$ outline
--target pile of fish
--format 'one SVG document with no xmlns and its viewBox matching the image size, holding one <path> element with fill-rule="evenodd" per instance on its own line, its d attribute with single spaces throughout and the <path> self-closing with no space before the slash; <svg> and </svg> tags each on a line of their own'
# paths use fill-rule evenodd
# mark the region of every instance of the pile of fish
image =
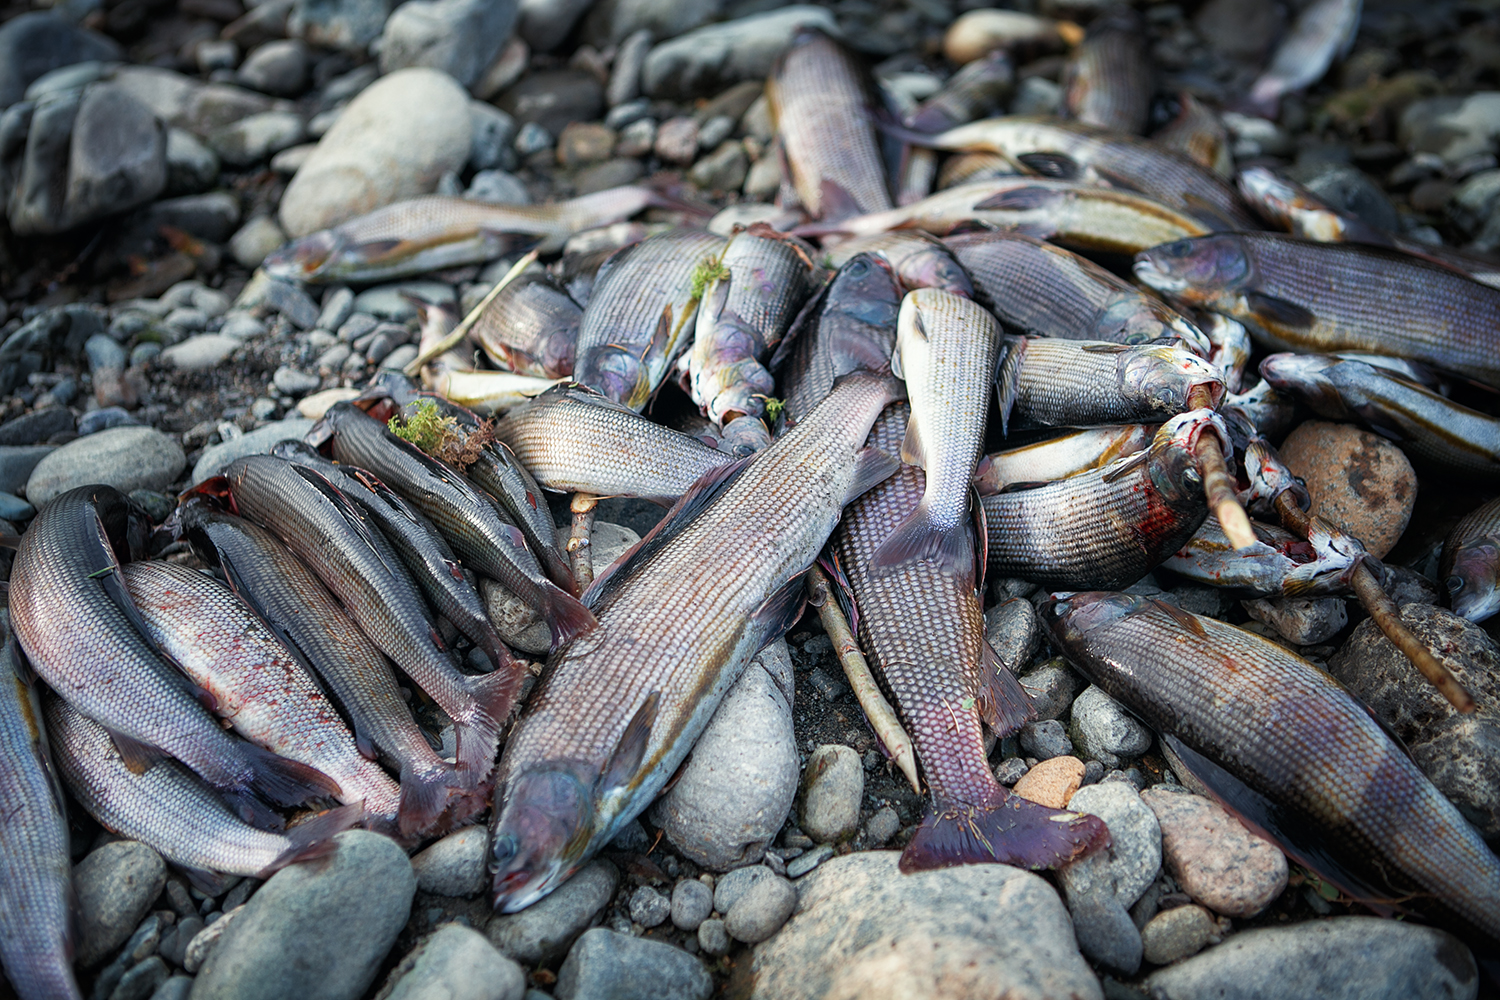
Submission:
<svg viewBox="0 0 1500 1000">
<path fill-rule="evenodd" d="M 196 877 L 263 873 L 328 850 L 330 834 L 357 822 L 411 845 L 490 813 L 494 906 L 511 913 L 546 895 L 581 867 L 661 793 L 754 653 L 786 631 L 828 580 L 824 619 L 846 620 L 896 712 L 878 735 L 912 743 L 932 807 L 901 855 L 903 871 L 986 861 L 1056 869 L 1109 844 L 1102 819 L 1027 802 L 997 783 L 984 747 L 1036 717 L 1024 690 L 984 639 L 985 575 L 1022 579 L 1056 592 L 1040 609 L 1054 643 L 1078 670 L 1151 725 L 1186 767 L 1236 813 L 1355 901 L 1447 925 L 1480 949 L 1500 948 L 1500 860 L 1352 695 L 1307 661 L 1261 636 L 1124 590 L 1158 567 L 1241 596 L 1354 595 L 1457 706 L 1473 701 L 1410 635 L 1381 588 L 1387 571 L 1357 539 L 1319 517 L 1273 447 L 1303 411 L 1360 424 L 1396 442 L 1424 472 L 1500 481 L 1500 420 L 1459 401 L 1500 386 L 1500 295 L 1494 262 L 1369 229 L 1262 167 L 1228 178 L 1223 127 L 1201 104 L 1149 140 L 1140 20 L 1128 12 L 1096 18 L 1072 59 L 1064 119 L 993 115 L 1014 83 L 1008 52 L 1047 33 L 1015 14 L 943 90 L 899 116 L 883 108 L 859 60 L 833 38 L 809 29 L 782 55 L 766 87 L 788 173 L 779 206 L 737 206 L 715 219 L 679 190 L 623 187 L 536 209 L 433 196 L 400 203 L 291 243 L 265 262 L 269 275 L 308 283 L 380 281 L 532 250 L 465 320 L 432 310 L 416 362 L 328 410 L 307 438 L 240 461 L 188 492 L 160 527 L 111 487 L 78 488 L 47 504 L 20 539 L 8 590 L 18 678 L 0 700 L 7 784 L 23 804 L 7 816 L 7 891 L 51 937 L 3 940 L 5 969 L 24 997 L 65 979 L 66 831 L 50 773 L 105 827 L 146 842 Z M 1458 614 L 1478 622 L 1500 610 L 1500 500 L 1464 517 L 1444 551 L 1441 573 Z M 1249 98 L 1263 108 L 1320 76 L 1354 27 L 1337 18 L 1359 4 L 1315 2 Z M 656 528 L 608 568 L 590 565 L 589 510 L 595 497 L 641 497 L 670 508 Z M 477 579 L 491 579 L 533 609 L 552 637 L 537 684 L 488 619 Z M 573 542 L 560 543 L 546 493 L 574 494 Z M 178 539 L 208 572 L 148 557 Z"/>
</svg>

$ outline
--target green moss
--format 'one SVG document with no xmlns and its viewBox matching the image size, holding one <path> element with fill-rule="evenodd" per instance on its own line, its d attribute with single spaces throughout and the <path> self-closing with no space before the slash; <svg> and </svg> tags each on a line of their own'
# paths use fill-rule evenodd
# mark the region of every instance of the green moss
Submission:
<svg viewBox="0 0 1500 1000">
<path fill-rule="evenodd" d="M 768 396 L 764 397 L 765 413 L 767 421 L 774 421 L 778 419 L 785 407 L 784 400 L 777 398 Z"/>
<path fill-rule="evenodd" d="M 455 420 L 451 417 L 442 416 L 435 402 L 428 400 L 419 400 L 412 413 L 404 422 L 399 415 L 392 417 L 388 423 L 389 429 L 400 438 L 411 443 L 428 455 L 436 455 L 447 441 L 458 433 Z"/>
<path fill-rule="evenodd" d="M 701 300 L 705 291 L 714 281 L 727 279 L 731 276 L 728 267 L 724 265 L 722 257 L 707 256 L 697 265 L 692 274 L 690 290 L 692 299 Z"/>
</svg>

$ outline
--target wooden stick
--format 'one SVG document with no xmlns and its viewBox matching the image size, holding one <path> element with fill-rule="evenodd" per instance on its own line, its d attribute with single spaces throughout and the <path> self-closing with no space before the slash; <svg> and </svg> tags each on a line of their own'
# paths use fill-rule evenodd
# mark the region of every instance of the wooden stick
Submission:
<svg viewBox="0 0 1500 1000">
<path fill-rule="evenodd" d="M 1236 549 L 1243 550 L 1254 546 L 1257 541 L 1248 517 L 1238 499 L 1235 480 L 1231 475 L 1219 440 L 1206 434 L 1200 436 L 1195 450 L 1206 499 L 1211 510 L 1220 523 L 1226 536 Z M 1212 397 L 1206 387 L 1199 386 L 1191 392 L 1187 404 L 1194 409 L 1214 409 Z"/>
<path fill-rule="evenodd" d="M 450 333 L 421 352 L 403 370 L 408 377 L 415 378 L 427 362 L 461 343 L 486 309 L 504 288 L 510 284 L 533 263 L 538 259 L 538 251 L 533 250 L 518 260 L 486 295 Z"/>
<path fill-rule="evenodd" d="M 1368 566 L 1362 561 L 1351 574 L 1350 583 L 1361 604 L 1384 634 L 1459 713 L 1473 713 L 1476 708 L 1473 698 L 1457 679 L 1401 621 L 1399 609 L 1381 586 Z M 1283 491 L 1275 497 L 1276 507 L 1285 527 L 1306 538 L 1313 517 L 1299 508 L 1289 491 Z"/>
<path fill-rule="evenodd" d="M 591 534 L 598 497 L 590 494 L 575 493 L 570 504 L 572 515 L 571 533 L 567 546 L 572 571 L 580 589 L 585 589 L 593 582 L 594 576 L 591 543 Z"/>
<path fill-rule="evenodd" d="M 827 578 L 819 567 L 815 566 L 809 571 L 809 588 L 812 602 L 817 606 L 820 618 L 853 691 L 873 729 L 898 767 L 907 778 L 914 790 L 920 794 L 921 790 L 911 738 L 899 721 L 894 710 L 881 692 L 865 659 L 861 653 Z"/>
</svg>

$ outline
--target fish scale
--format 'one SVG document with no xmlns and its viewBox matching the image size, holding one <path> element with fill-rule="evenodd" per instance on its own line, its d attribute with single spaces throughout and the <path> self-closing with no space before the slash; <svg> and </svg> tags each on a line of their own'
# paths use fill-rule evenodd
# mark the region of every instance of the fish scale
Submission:
<svg viewBox="0 0 1500 1000">
<path fill-rule="evenodd" d="M 1131 134 L 1141 134 L 1147 124 L 1154 81 L 1146 46 L 1144 27 L 1138 14 L 1128 8 L 1118 7 L 1101 14 L 1089 27 L 1087 35 L 1076 51 L 1068 72 L 1065 101 L 1070 116 L 1083 123 Z"/>
</svg>

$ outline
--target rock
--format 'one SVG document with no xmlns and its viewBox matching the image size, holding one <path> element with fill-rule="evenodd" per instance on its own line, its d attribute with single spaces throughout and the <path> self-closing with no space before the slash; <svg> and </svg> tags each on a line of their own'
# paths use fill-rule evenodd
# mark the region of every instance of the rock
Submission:
<svg viewBox="0 0 1500 1000">
<path fill-rule="evenodd" d="M 1500 92 L 1476 92 L 1463 97 L 1435 97 L 1413 102 L 1401 113 L 1398 137 L 1411 153 L 1435 153 L 1449 164 L 1456 164 L 1477 154 L 1495 151 L 1495 139 L 1500 136 Z"/>
<path fill-rule="evenodd" d="M 674 38 L 719 18 L 725 6 L 724 0 L 601 0 L 590 13 L 584 28 L 584 34 L 591 44 L 604 45 L 621 43 L 634 33 L 644 31 L 659 40 Z"/>
<path fill-rule="evenodd" d="M 224 163 L 231 166 L 246 167 L 267 161 L 273 154 L 301 142 L 305 135 L 305 125 L 301 115 L 291 111 L 273 110 L 247 116 L 208 134 L 208 142 Z"/>
<path fill-rule="evenodd" d="M 616 158 L 609 161 L 580 170 L 575 177 L 575 188 L 579 196 L 636 182 L 646 171 L 640 160 L 629 158 Z"/>
<path fill-rule="evenodd" d="M 1099 688 L 1090 685 L 1073 702 L 1069 732 L 1075 743 L 1087 756 L 1100 761 L 1109 767 L 1119 766 L 1121 756 L 1136 757 L 1148 750 L 1153 739 L 1150 730 L 1132 716 L 1117 702 Z"/>
<path fill-rule="evenodd" d="M 728 140 L 719 145 L 712 153 L 698 160 L 689 171 L 689 180 L 698 187 L 710 191 L 737 191 L 746 179 L 749 163 L 743 144 L 736 140 Z"/>
<path fill-rule="evenodd" d="M 479 101 L 471 101 L 469 106 L 473 131 L 469 162 L 469 166 L 478 171 L 486 171 L 496 167 L 508 169 L 514 166 L 513 143 L 517 128 L 515 120 L 509 115 L 492 105 Z"/>
<path fill-rule="evenodd" d="M 1055 720 L 1044 720 L 1027 724 L 1020 730 L 1019 739 L 1022 749 L 1029 755 L 1041 760 L 1046 760 L 1058 756 L 1073 755 L 1074 748 L 1062 724 Z"/>
<path fill-rule="evenodd" d="M 1350 425 L 1308 420 L 1295 429 L 1279 449 L 1290 471 L 1304 479 L 1312 498 L 1312 512 L 1361 540 L 1374 557 L 1382 558 L 1393 548 L 1408 523 L 1416 498 L 1417 482 L 1412 466 L 1400 449 L 1384 438 Z"/>
<path fill-rule="evenodd" d="M 138 963 L 124 973 L 118 984 L 110 995 L 110 1000 L 146 1000 L 154 995 L 155 991 L 170 978 L 170 972 L 165 962 L 159 957 L 151 955 Z"/>
<path fill-rule="evenodd" d="M 727 932 L 721 919 L 709 919 L 700 924 L 697 931 L 697 937 L 700 948 L 707 954 L 714 956 L 721 956 L 727 954 L 732 944 Z"/>
<path fill-rule="evenodd" d="M 75 428 L 73 416 L 66 407 L 50 406 L 15 417 L 0 424 L 0 446 L 17 446 L 32 445 L 58 434 L 72 432 Z"/>
<path fill-rule="evenodd" d="M 1359 624 L 1342 648 L 1329 659 L 1328 669 L 1404 742 L 1417 766 L 1487 839 L 1500 838 L 1500 650 L 1483 629 L 1441 608 L 1407 604 L 1401 608 L 1402 620 L 1474 697 L 1479 707 L 1471 715 L 1460 714 L 1434 689 L 1369 619 Z"/>
<path fill-rule="evenodd" d="M 681 930 L 693 932 L 709 917 L 713 910 L 713 890 L 701 881 L 694 879 L 682 879 L 674 887 L 670 903 L 670 917 L 674 926 Z"/>
<path fill-rule="evenodd" d="M 1288 872 L 1286 860 L 1278 848 L 1250 832 L 1219 805 L 1208 798 L 1156 786 L 1140 795 L 1159 821 L 1164 864 L 1188 896 L 1217 913 L 1234 918 L 1247 918 L 1261 913 L 1286 887 Z"/>
<path fill-rule="evenodd" d="M 732 908 L 739 898 L 764 879 L 776 877 L 776 873 L 763 863 L 735 869 L 719 877 L 714 888 L 713 899 L 713 907 L 717 912 L 726 913 Z"/>
<path fill-rule="evenodd" d="M 682 854 L 696 863 L 717 871 L 759 861 L 787 818 L 798 788 L 799 762 L 791 710 L 792 666 L 785 642 L 779 640 L 757 654 L 715 712 L 675 785 L 652 806 L 651 819 Z"/>
<path fill-rule="evenodd" d="M 311 329 L 315 324 L 319 315 L 319 309 L 308 294 L 298 286 L 289 282 L 278 280 L 267 280 L 264 286 L 264 295 L 262 305 L 279 313 L 291 322 L 299 330 Z M 244 292 L 241 299 L 236 305 L 243 305 Z"/>
<path fill-rule="evenodd" d="M 646 57 L 642 72 L 642 90 L 653 98 L 686 99 L 713 94 L 743 80 L 764 79 L 775 60 L 802 27 L 817 27 L 833 35 L 841 34 L 829 10 L 809 5 L 793 5 L 782 8 L 704 27 L 655 46 Z"/>
<path fill-rule="evenodd" d="M 1062 809 L 1080 786 L 1085 772 L 1085 763 L 1075 757 L 1064 755 L 1042 760 L 1028 771 L 1022 761 L 1023 774 L 1014 783 L 1014 793 L 1026 799 L 1053 808 Z"/>
<path fill-rule="evenodd" d="M 554 141 L 550 131 L 535 122 L 528 122 L 521 126 L 517 133 L 514 143 L 515 152 L 523 158 L 528 158 L 553 147 Z"/>
<path fill-rule="evenodd" d="M 151 1000 L 188 1000 L 194 980 L 191 976 L 181 975 L 174 975 L 161 984 L 151 996 Z"/>
<path fill-rule="evenodd" d="M 116 62 L 123 58 L 123 51 L 117 43 L 101 34 L 75 25 L 55 12 L 38 10 L 19 14 L 0 26 L 0 109 L 6 108 L 22 99 L 32 82 L 57 69 L 89 61 Z"/>
<path fill-rule="evenodd" d="M 240 220 L 240 209 L 237 197 L 230 192 L 221 191 L 201 194 L 188 195 L 157 201 L 135 217 L 154 234 L 160 232 L 162 226 L 169 226 L 213 243 L 223 243 L 230 238 Z"/>
<path fill-rule="evenodd" d="M 336 835 L 337 850 L 320 865 L 292 865 L 277 872 L 254 894 L 203 965 L 192 993 L 201 1000 L 301 997 L 352 1000 L 365 992 L 406 921 L 417 883 L 403 850 L 387 837 L 353 829 Z"/>
<path fill-rule="evenodd" d="M 757 1000 L 855 1000 L 893 1000 L 910 997 L 1005 997 L 1016 1000 L 1068 997 L 1101 1000 L 1099 983 L 1078 953 L 1069 917 L 1053 889 L 1041 877 L 1003 865 L 977 865 L 902 875 L 897 868 L 897 851 L 859 852 L 831 860 L 801 881 L 799 909 L 779 935 L 754 949 L 748 994 Z"/>
<path fill-rule="evenodd" d="M 567 37 L 579 18 L 590 6 L 591 0 L 521 0 L 519 7 L 519 21 L 517 32 L 534 51 L 548 52 L 558 47 Z"/>
<path fill-rule="evenodd" d="M 464 194 L 465 198 L 501 204 L 530 204 L 530 194 L 523 183 L 512 174 L 499 170 L 483 170 L 476 173 Z"/>
<path fill-rule="evenodd" d="M 606 91 L 607 104 L 614 110 L 639 96 L 641 71 L 654 39 L 650 29 L 639 29 L 631 33 L 620 42 Z M 609 123 L 616 128 L 626 123 Z"/>
<path fill-rule="evenodd" d="M 1083 787 L 1069 799 L 1068 809 L 1100 816 L 1109 828 L 1111 847 L 1071 863 L 1059 872 L 1082 951 L 1087 955 L 1127 974 L 1134 974 L 1143 955 L 1140 935 L 1127 911 L 1156 878 L 1161 866 L 1161 832 L 1156 818 L 1130 784 L 1114 781 Z"/>
<path fill-rule="evenodd" d="M 735 939 L 750 944 L 756 944 L 769 938 L 778 931 L 791 915 L 797 903 L 797 891 L 787 879 L 773 875 L 757 882 L 741 895 L 725 914 L 724 920 L 726 932 Z"/>
<path fill-rule="evenodd" d="M 1395 231 L 1401 228 L 1400 218 L 1393 204 L 1378 184 L 1363 172 L 1352 166 L 1328 163 L 1322 163 L 1311 169 L 1299 170 L 1295 168 L 1289 172 L 1292 179 L 1301 183 L 1332 208 L 1352 214 L 1371 226 L 1383 231 Z"/>
<path fill-rule="evenodd" d="M 99 964 L 129 938 L 165 886 L 166 866 L 160 855 L 144 844 L 129 840 L 109 842 L 88 855 L 73 869 L 73 883 L 78 902 L 78 929 L 75 958 L 80 967 L 89 968 Z"/>
<path fill-rule="evenodd" d="M 469 155 L 473 137 L 468 95 L 448 75 L 426 68 L 401 69 L 384 77 L 355 97 L 287 187 L 280 206 L 280 222 L 289 236 L 298 237 L 331 226 L 394 201 L 430 192 L 444 172 L 461 170 Z"/>
<path fill-rule="evenodd" d="M 151 66 L 129 65 L 114 71 L 113 84 L 126 90 L 168 125 L 184 129 L 200 137 L 249 115 L 272 110 L 272 100 L 264 95 L 225 84 L 205 83 L 168 70 Z"/>
<path fill-rule="evenodd" d="M 595 928 L 584 933 L 568 954 L 559 971 L 554 993 L 558 1000 L 706 1000 L 713 992 L 712 980 L 702 962 L 680 949 L 659 941 L 632 937 L 602 928 Z"/>
<path fill-rule="evenodd" d="M 380 70 L 387 75 L 399 69 L 422 67 L 443 71 L 467 88 L 477 84 L 509 39 L 517 18 L 517 3 L 513 0 L 410 0 L 395 9 L 386 22 L 380 41 Z"/>
<path fill-rule="evenodd" d="M 408 280 L 387 285 L 381 285 L 368 288 L 356 295 L 353 308 L 356 313 L 363 313 L 399 322 L 417 318 L 418 312 L 417 305 L 410 299 L 414 297 L 432 303 L 451 303 L 456 300 L 452 286 L 442 282 L 418 280 Z"/>
<path fill-rule="evenodd" d="M 532 73 L 504 92 L 497 104 L 523 125 L 536 123 L 552 135 L 558 135 L 570 123 L 576 121 L 593 121 L 600 118 L 604 110 L 602 86 L 596 76 L 579 70 L 564 69 Z"/>
<path fill-rule="evenodd" d="M 1133 976 L 1140 966 L 1143 951 L 1140 934 L 1127 909 L 1109 892 L 1099 892 L 1085 895 L 1070 896 L 1068 902 L 1078 948 L 1087 956 L 1105 967 Z"/>
<path fill-rule="evenodd" d="M 653 148 L 657 156 L 669 162 L 682 164 L 691 163 L 697 154 L 699 125 L 694 118 L 687 116 L 680 116 L 663 121 L 657 129 Z"/>
<path fill-rule="evenodd" d="M 222 939 L 224 935 L 243 913 L 245 908 L 243 904 L 237 904 L 222 911 L 222 916 L 213 923 L 208 925 L 189 941 L 184 952 L 183 969 L 190 973 L 197 973 L 202 967 Z M 234 897 L 225 899 L 226 904 Z"/>
<path fill-rule="evenodd" d="M 220 334 L 203 334 L 164 349 L 159 356 L 163 364 L 185 371 L 200 371 L 214 368 L 223 362 L 242 345 L 238 339 Z"/>
<path fill-rule="evenodd" d="M 258 215 L 250 219 L 229 241 L 229 249 L 235 260 L 243 266 L 250 269 L 257 268 L 269 254 L 286 242 L 286 236 L 272 217 L 265 215 Z"/>
<path fill-rule="evenodd" d="M 614 131 L 601 124 L 589 122 L 570 122 L 558 136 L 557 147 L 558 162 L 566 167 L 575 168 L 608 160 L 613 151 L 616 138 Z"/>
<path fill-rule="evenodd" d="M 1201 906 L 1190 904 L 1163 911 L 1152 918 L 1140 932 L 1144 960 L 1153 964 L 1165 965 L 1196 954 L 1218 936 L 1218 927 L 1213 915 Z"/>
<path fill-rule="evenodd" d="M 276 369 L 272 379 L 273 383 L 278 390 L 288 395 L 295 396 L 301 396 L 317 389 L 322 382 L 317 375 L 304 372 L 286 365 L 282 365 Z"/>
<path fill-rule="evenodd" d="M 581 869 L 550 894 L 518 913 L 496 915 L 485 930 L 489 941 L 503 954 L 527 966 L 550 962 L 563 956 L 581 933 L 598 923 L 618 884 L 619 873 L 609 862 L 597 859 Z"/>
<path fill-rule="evenodd" d="M 456 923 L 446 923 L 403 959 L 392 988 L 384 1000 L 521 1000 L 526 990 L 526 975 L 519 965 L 498 953 L 479 932 Z"/>
<path fill-rule="evenodd" d="M 305 396 L 297 403 L 297 412 L 302 416 L 314 420 L 320 419 L 334 404 L 357 398 L 362 391 L 353 387 L 336 387 Z"/>
<path fill-rule="evenodd" d="M 1013 673 L 1019 674 L 1031 661 L 1043 644 L 1043 629 L 1031 602 L 1023 598 L 1012 598 L 996 605 L 985 613 L 985 631 L 986 639 L 1002 664 Z M 1039 716 L 1039 718 L 1056 717 L 1059 712 L 1049 716 Z"/>
<path fill-rule="evenodd" d="M 671 906 L 669 899 L 652 886 L 640 886 L 631 895 L 628 908 L 632 921 L 648 929 L 660 926 L 670 917 Z M 641 831 L 643 840 L 645 831 Z"/>
<path fill-rule="evenodd" d="M 275 445 L 284 440 L 300 440 L 312 427 L 314 421 L 297 415 L 244 434 L 238 438 L 205 448 L 195 464 L 191 476 L 190 485 L 195 485 L 220 472 L 234 460 L 250 455 L 268 454 Z"/>
<path fill-rule="evenodd" d="M 1030 771 L 1024 759 L 1017 757 L 1010 757 L 1002 760 L 995 768 L 995 775 L 997 782 L 1009 788 L 1015 786 Z M 1060 798 L 1063 804 L 1077 787 L 1077 783 L 1070 786 L 1065 786 Z M 1087 773 L 1087 766 L 1080 761 L 1079 766 L 1085 769 L 1082 773 Z M 1053 758 L 1053 760 L 1066 760 L 1069 758 Z M 1049 794 L 1049 798 L 1056 797 Z M 1029 794 L 1025 797 L 1031 798 Z"/>
<path fill-rule="evenodd" d="M 167 132 L 165 152 L 167 172 L 167 192 L 171 194 L 188 194 L 197 193 L 211 188 L 217 180 L 220 167 L 219 159 L 213 151 L 190 132 L 179 128 L 170 128 Z"/>
<path fill-rule="evenodd" d="M 480 577 L 480 592 L 486 603 L 486 611 L 502 640 L 508 645 L 521 651 L 540 655 L 547 653 L 550 647 L 550 633 L 537 611 L 497 582 Z M 606 567 L 640 539 L 631 529 L 610 522 L 596 521 L 591 539 L 596 570 Z M 566 536 L 560 535 L 564 545 Z"/>
<path fill-rule="evenodd" d="M 267 331 L 265 325 L 251 314 L 237 311 L 226 315 L 224 322 L 219 331 L 222 335 L 233 337 L 238 340 L 244 341 L 264 336 Z"/>
<path fill-rule="evenodd" d="M 23 490 L 36 466 L 48 455 L 57 450 L 54 446 L 0 446 L 0 490 L 10 493 L 17 493 Z"/>
<path fill-rule="evenodd" d="M 808 759 L 803 784 L 802 830 L 816 841 L 834 842 L 851 837 L 858 827 L 860 806 L 864 788 L 864 774 L 859 754 L 850 747 L 832 744 L 819 747 Z"/>
<path fill-rule="evenodd" d="M 1040 721 L 1058 718 L 1068 710 L 1081 683 L 1077 675 L 1062 658 L 1058 657 L 1047 661 L 1018 679 L 1029 696 Z"/>
<path fill-rule="evenodd" d="M 456 897 L 477 895 L 484 891 L 488 884 L 486 861 L 489 840 L 487 829 L 482 826 L 468 826 L 447 835 L 413 857 L 411 862 L 419 890 L 436 895 Z"/>
<path fill-rule="evenodd" d="M 322 47 L 340 49 L 362 55 L 371 42 L 379 37 L 392 7 L 394 0 L 295 0 L 287 21 L 288 33 L 310 44 Z"/>
<path fill-rule="evenodd" d="M 1260 598 L 1241 601 L 1242 606 L 1252 618 L 1270 627 L 1288 641 L 1300 645 L 1309 645 L 1323 642 L 1338 633 L 1347 625 L 1348 619 L 1345 601 L 1338 597 L 1317 598 Z"/>
<path fill-rule="evenodd" d="M 890 841 L 899 831 L 901 825 L 899 815 L 891 806 L 883 806 L 872 815 L 865 828 L 867 842 L 872 846 L 882 846 Z"/>
<path fill-rule="evenodd" d="M 1152 996 L 1170 1000 L 1246 1000 L 1269 996 L 1326 1000 L 1363 1000 L 1374 997 L 1435 997 L 1474 998 L 1478 991 L 1478 971 L 1471 953 L 1455 937 L 1435 928 L 1365 916 L 1349 916 L 1279 927 L 1258 928 L 1237 934 L 1224 943 L 1183 963 L 1153 973 L 1144 983 Z"/>
<path fill-rule="evenodd" d="M 171 437 L 149 426 L 119 427 L 76 439 L 46 456 L 36 466 L 26 483 L 26 499 L 38 507 L 65 491 L 81 485 L 103 483 L 127 492 L 137 489 L 162 490 L 174 481 L 186 466 L 186 458 L 180 445 Z"/>
<path fill-rule="evenodd" d="M 277 40 L 263 44 L 249 53 L 238 69 L 237 78 L 240 84 L 254 90 L 278 96 L 294 96 L 306 88 L 309 65 L 309 56 L 305 45 L 299 40 Z"/>
</svg>

